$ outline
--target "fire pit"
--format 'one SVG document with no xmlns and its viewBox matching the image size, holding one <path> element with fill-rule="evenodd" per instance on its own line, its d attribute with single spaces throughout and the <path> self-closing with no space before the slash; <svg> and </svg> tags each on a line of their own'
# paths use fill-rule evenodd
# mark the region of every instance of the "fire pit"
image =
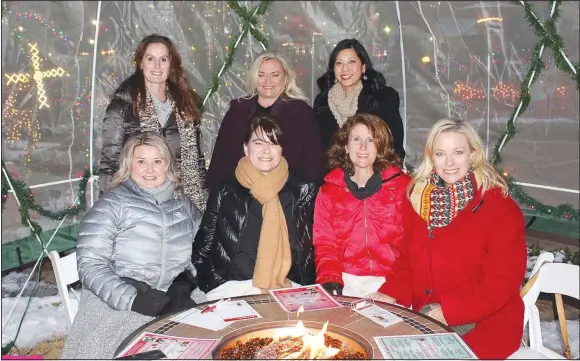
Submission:
<svg viewBox="0 0 580 361">
<path fill-rule="evenodd" d="M 371 359 L 373 355 L 372 347 L 366 339 L 353 332 L 338 326 L 331 325 L 308 321 L 276 321 L 262 323 L 241 328 L 224 336 L 212 354 L 213 359 Z"/>
</svg>

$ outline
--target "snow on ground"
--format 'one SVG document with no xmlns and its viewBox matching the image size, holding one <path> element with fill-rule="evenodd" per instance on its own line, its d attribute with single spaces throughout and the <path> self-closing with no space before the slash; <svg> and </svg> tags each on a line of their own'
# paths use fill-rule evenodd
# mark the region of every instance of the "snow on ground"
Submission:
<svg viewBox="0 0 580 361">
<path fill-rule="evenodd" d="M 54 296 L 50 295 L 45 297 L 33 297 L 21 327 L 16 343 L 16 347 L 31 347 L 41 342 L 61 336 L 65 336 L 68 332 L 64 310 L 58 295 Z M 16 300 L 16 296 L 23 286 L 28 274 L 24 272 L 12 272 L 2 278 L 2 300 L 1 304 L 2 318 L 2 346 L 4 346 L 14 338 L 24 310 L 29 299 L 28 297 L 21 297 L 9 321 L 8 316 Z M 563 349 L 558 321 L 551 322 L 542 322 L 542 333 L 545 346 L 561 354 Z M 580 320 L 568 320 L 569 343 L 574 357 L 579 357 L 580 333 Z M 45 290 L 44 294 L 56 293 L 56 285 L 41 281 L 38 288 Z M 529 257 L 527 268 L 529 274 L 537 257 Z M 563 262 L 563 253 L 556 252 L 555 262 Z M 27 291 L 34 286 L 35 282 L 34 276 L 27 288 Z"/>
</svg>

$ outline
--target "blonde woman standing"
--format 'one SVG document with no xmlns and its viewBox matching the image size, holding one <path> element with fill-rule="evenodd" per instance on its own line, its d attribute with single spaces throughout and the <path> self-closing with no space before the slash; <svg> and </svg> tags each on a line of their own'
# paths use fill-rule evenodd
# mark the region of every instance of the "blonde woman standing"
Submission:
<svg viewBox="0 0 580 361">
<path fill-rule="evenodd" d="M 394 272 L 373 297 L 388 302 L 397 302 L 422 312 L 454 328 L 480 359 L 505 359 L 518 349 L 523 331 L 524 304 L 518 293 L 526 272 L 527 255 L 524 231 L 524 217 L 519 207 L 509 196 L 507 183 L 485 158 L 481 140 L 472 125 L 460 120 L 444 119 L 437 122 L 428 133 L 423 162 L 412 177 L 408 198 L 403 204 L 402 212 L 405 237 L 399 258 L 394 261 Z"/>
<path fill-rule="evenodd" d="M 244 157 L 243 145 L 249 119 L 258 114 L 271 114 L 282 122 L 287 143 L 283 155 L 295 177 L 306 182 L 322 182 L 326 169 L 320 134 L 314 112 L 308 103 L 303 91 L 299 88 L 296 82 L 296 74 L 285 57 L 276 52 L 267 52 L 260 55 L 253 63 L 247 74 L 245 85 L 246 89 L 246 96 L 230 101 L 230 106 L 220 126 L 207 176 L 209 189 L 217 189 L 220 181 L 229 178 L 233 175 L 239 160 Z"/>
</svg>

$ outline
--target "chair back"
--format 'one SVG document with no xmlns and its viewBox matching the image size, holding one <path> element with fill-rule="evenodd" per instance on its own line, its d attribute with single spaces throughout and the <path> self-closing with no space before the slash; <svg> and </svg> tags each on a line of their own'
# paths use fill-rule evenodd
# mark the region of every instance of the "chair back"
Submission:
<svg viewBox="0 0 580 361">
<path fill-rule="evenodd" d="M 66 316 L 67 323 L 69 328 L 71 327 L 77 312 L 80 298 L 78 296 L 72 289 L 70 290 L 73 294 L 75 298 L 71 298 L 69 292 L 69 285 L 79 281 L 76 253 L 76 251 L 66 256 L 61 258 L 56 250 L 49 253 L 49 258 L 51 261 L 57 284 L 58 291 L 60 299 L 64 307 Z"/>
<path fill-rule="evenodd" d="M 547 252 L 540 255 L 534 269 L 535 272 L 524 287 L 522 291 L 526 290 L 522 297 L 525 305 L 524 326 L 529 322 L 529 332 L 530 342 L 529 347 L 551 358 L 561 358 L 561 356 L 544 346 L 542 340 L 541 327 L 539 311 L 536 305 L 537 300 L 540 293 L 546 293 L 555 294 L 558 318 L 560 322 L 560 326 L 564 343 L 566 356 L 570 359 L 570 354 L 565 314 L 561 295 L 566 295 L 580 300 L 580 267 L 575 265 L 560 263 L 553 263 L 553 254 Z M 543 256 L 545 253 L 550 255 Z"/>
</svg>

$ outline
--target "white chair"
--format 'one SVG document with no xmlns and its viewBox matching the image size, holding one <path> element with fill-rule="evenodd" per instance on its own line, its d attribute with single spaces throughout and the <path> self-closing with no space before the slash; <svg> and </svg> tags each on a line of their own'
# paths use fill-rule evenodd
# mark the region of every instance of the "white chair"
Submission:
<svg viewBox="0 0 580 361">
<path fill-rule="evenodd" d="M 553 254 L 549 253 L 544 253 L 539 256 L 535 266 L 533 275 L 522 290 L 525 307 L 524 322 L 524 327 L 529 323 L 529 333 L 530 343 L 529 347 L 522 347 L 508 358 L 511 359 L 565 359 L 567 358 L 549 349 L 543 345 L 539 312 L 536 302 L 540 293 L 551 293 L 555 294 L 557 307 L 557 312 L 564 343 L 565 352 L 569 358 L 570 356 L 566 319 L 561 295 L 566 295 L 580 300 L 580 266 L 561 263 L 553 263 Z"/>
<path fill-rule="evenodd" d="M 66 318 L 69 330 L 71 327 L 77 312 L 80 299 L 73 289 L 71 290 L 76 299 L 70 297 L 69 292 L 69 285 L 79 281 L 77 266 L 76 251 L 66 256 L 61 258 L 56 250 L 49 253 L 49 258 L 51 261 L 57 284 L 58 291 L 60 298 L 65 310 Z"/>
</svg>

